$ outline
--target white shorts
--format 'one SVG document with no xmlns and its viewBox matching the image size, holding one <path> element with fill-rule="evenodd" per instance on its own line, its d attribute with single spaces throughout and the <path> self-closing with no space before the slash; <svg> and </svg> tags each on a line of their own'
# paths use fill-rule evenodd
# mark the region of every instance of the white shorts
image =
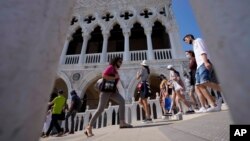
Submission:
<svg viewBox="0 0 250 141">
<path fill-rule="evenodd" d="M 172 82 L 173 86 L 173 89 L 176 91 L 183 89 L 183 87 L 175 81 Z"/>
</svg>

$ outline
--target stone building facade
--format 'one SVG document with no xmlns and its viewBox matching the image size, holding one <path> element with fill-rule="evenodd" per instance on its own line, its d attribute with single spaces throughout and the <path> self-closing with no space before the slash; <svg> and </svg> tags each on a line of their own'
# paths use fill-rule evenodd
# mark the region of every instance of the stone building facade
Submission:
<svg viewBox="0 0 250 141">
<path fill-rule="evenodd" d="M 137 71 L 141 68 L 140 64 L 143 60 L 147 60 L 151 70 L 150 81 L 153 95 L 159 91 L 159 87 L 160 81 L 157 76 L 161 74 L 168 75 L 167 65 L 171 64 L 182 73 L 186 67 L 187 61 L 184 57 L 184 52 L 181 46 L 181 40 L 178 29 L 171 6 L 172 0 L 77 0 L 74 10 L 61 56 L 58 71 L 58 78 L 55 83 L 55 87 L 64 89 L 68 93 L 74 88 L 81 97 L 85 99 L 86 103 L 91 108 L 96 108 L 99 96 L 98 92 L 94 87 L 95 82 L 100 78 L 103 71 L 112 57 L 119 56 L 123 58 L 123 64 L 119 71 L 121 78 L 118 84 L 118 90 L 125 99 L 127 103 L 130 103 L 133 97 L 136 97 L 136 86 L 138 82 L 135 77 Z"/>
</svg>

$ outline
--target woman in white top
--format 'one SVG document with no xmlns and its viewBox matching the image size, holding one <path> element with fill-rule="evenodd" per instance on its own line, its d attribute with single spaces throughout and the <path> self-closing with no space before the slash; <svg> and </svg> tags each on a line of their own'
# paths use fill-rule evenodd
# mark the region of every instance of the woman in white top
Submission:
<svg viewBox="0 0 250 141">
<path fill-rule="evenodd" d="M 174 69 L 172 65 L 168 65 L 168 70 L 170 70 L 170 82 L 171 82 L 173 86 L 172 99 L 173 99 L 171 105 L 169 112 L 170 113 L 172 113 L 173 107 L 176 102 L 177 108 L 178 106 L 179 112 L 176 114 L 180 114 L 183 113 L 180 103 L 180 100 L 182 100 L 184 104 L 188 107 L 188 111 L 186 112 L 187 114 L 191 113 L 195 113 L 194 112 L 192 109 L 191 104 L 187 102 L 184 96 L 184 89 L 185 89 L 183 81 L 181 80 L 179 72 Z"/>
</svg>

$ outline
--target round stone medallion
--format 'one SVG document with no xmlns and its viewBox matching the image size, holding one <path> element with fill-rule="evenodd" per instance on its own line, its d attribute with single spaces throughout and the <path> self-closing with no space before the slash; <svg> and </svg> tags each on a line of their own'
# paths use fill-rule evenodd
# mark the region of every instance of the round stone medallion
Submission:
<svg viewBox="0 0 250 141">
<path fill-rule="evenodd" d="M 80 79 L 80 74 L 78 73 L 73 74 L 73 77 L 72 77 L 74 81 L 76 81 Z"/>
</svg>

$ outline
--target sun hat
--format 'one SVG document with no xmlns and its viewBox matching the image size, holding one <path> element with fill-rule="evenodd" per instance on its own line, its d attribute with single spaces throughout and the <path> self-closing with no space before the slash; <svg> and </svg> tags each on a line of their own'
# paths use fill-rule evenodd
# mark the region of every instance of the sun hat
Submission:
<svg viewBox="0 0 250 141">
<path fill-rule="evenodd" d="M 169 65 L 168 64 L 167 69 L 169 69 L 173 68 L 173 65 Z"/>
<path fill-rule="evenodd" d="M 145 60 L 143 60 L 141 64 L 141 65 L 146 66 L 148 66 L 147 61 Z"/>
</svg>

